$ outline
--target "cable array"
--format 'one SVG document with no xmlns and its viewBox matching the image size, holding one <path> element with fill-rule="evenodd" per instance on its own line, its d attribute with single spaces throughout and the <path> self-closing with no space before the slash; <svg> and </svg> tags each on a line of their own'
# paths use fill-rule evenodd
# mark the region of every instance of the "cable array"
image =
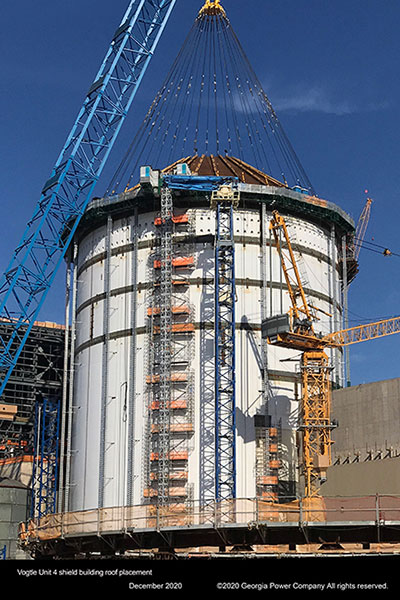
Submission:
<svg viewBox="0 0 400 600">
<path fill-rule="evenodd" d="M 395 252 L 391 250 L 385 246 L 354 237 L 355 244 L 361 249 L 365 249 L 385 256 L 394 256 L 399 257 L 400 253 Z"/>
<path fill-rule="evenodd" d="M 299 186 L 314 194 L 313 188 L 280 123 L 277 116 L 236 35 L 224 11 L 220 10 L 215 14 L 210 11 L 200 11 L 184 43 L 108 187 L 107 194 L 128 188 L 137 183 L 139 166 L 150 165 L 155 168 L 163 168 L 185 157 L 200 155 L 220 155 L 233 156 L 251 163 L 255 167 L 277 179 L 290 187 Z"/>
</svg>

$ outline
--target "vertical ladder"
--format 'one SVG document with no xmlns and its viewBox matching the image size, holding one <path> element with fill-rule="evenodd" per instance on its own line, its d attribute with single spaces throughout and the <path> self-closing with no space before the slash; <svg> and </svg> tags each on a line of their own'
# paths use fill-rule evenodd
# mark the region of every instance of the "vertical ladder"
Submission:
<svg viewBox="0 0 400 600">
<path fill-rule="evenodd" d="M 235 350 L 235 302 L 236 298 L 235 279 L 235 255 L 233 225 L 234 208 L 238 207 L 239 197 L 239 192 L 234 190 L 232 186 L 221 186 L 218 190 L 214 191 L 211 198 L 211 207 L 216 209 L 215 281 L 215 359 L 216 363 L 215 384 L 215 402 L 216 480 L 216 502 L 236 498 L 236 426 L 235 411 L 236 397 Z"/>
</svg>

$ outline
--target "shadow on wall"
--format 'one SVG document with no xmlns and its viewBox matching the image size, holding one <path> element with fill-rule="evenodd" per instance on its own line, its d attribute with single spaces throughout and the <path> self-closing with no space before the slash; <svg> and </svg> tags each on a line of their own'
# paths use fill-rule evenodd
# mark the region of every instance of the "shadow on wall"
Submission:
<svg viewBox="0 0 400 600">
<path fill-rule="evenodd" d="M 283 427 L 297 428 L 298 410 L 291 410 L 291 402 L 289 398 L 293 393 L 293 388 L 284 388 L 280 384 L 279 389 L 280 394 L 274 394 L 271 387 L 268 400 L 268 412 L 277 422 L 282 421 Z M 262 378 L 264 367 L 263 360 L 260 348 L 260 340 L 250 324 L 246 315 L 243 315 L 241 321 L 242 327 L 247 330 L 247 336 L 261 376 Z M 285 391 L 288 391 L 288 397 L 281 393 Z"/>
<path fill-rule="evenodd" d="M 13 459 L 13 463 L 8 460 L 4 461 L 4 465 L 0 463 L 0 479 L 7 478 L 19 482 L 28 487 L 32 486 L 31 485 L 32 477 L 32 462 L 29 460 L 23 460 L 23 457 Z"/>
<path fill-rule="evenodd" d="M 270 411 L 276 423 L 280 422 L 284 428 L 297 428 L 297 410 L 292 412 L 291 406 L 291 402 L 288 395 L 279 394 L 277 395 L 274 394 L 270 401 Z M 280 392 L 285 389 L 279 388 Z M 286 391 L 290 392 L 293 390 L 289 389 Z"/>
<path fill-rule="evenodd" d="M 203 283 L 200 304 L 200 321 L 202 325 L 200 329 L 199 368 L 200 397 L 200 500 L 205 504 L 215 499 L 215 356 L 214 333 L 215 312 L 214 307 L 214 255 L 208 246 L 207 249 L 198 253 L 197 260 L 197 267 L 202 270 Z"/>
<path fill-rule="evenodd" d="M 242 439 L 244 443 L 249 443 L 255 441 L 255 434 L 254 417 L 244 413 L 239 407 L 236 407 L 235 415 L 236 417 L 236 427 L 237 435 Z"/>
</svg>

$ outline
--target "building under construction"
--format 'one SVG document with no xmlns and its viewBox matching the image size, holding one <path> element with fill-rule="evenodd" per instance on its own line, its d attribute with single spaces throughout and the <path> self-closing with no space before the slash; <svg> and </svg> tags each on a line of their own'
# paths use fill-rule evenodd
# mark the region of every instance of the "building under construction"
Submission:
<svg viewBox="0 0 400 600">
<path fill-rule="evenodd" d="M 357 449 L 343 457 L 339 438 L 351 416 L 340 408 L 341 396 L 355 393 L 346 387 L 346 345 L 400 331 L 399 321 L 382 322 L 373 329 L 347 328 L 347 288 L 357 274 L 356 225 L 343 209 L 316 194 L 238 40 L 220 0 L 206 1 L 103 198 L 90 197 L 77 216 L 68 212 L 59 239 L 68 268 L 66 326 L 55 330 L 54 346 L 32 351 L 32 363 L 51 375 L 41 390 L 36 385 L 45 377 L 32 372 L 28 406 L 40 391 L 43 399 L 60 395 L 60 407 L 53 403 L 30 430 L 13 416 L 3 431 L 4 460 L 15 459 L 9 445 L 17 438 L 20 453 L 34 456 L 42 471 L 32 480 L 33 496 L 31 518 L 20 530 L 20 543 L 34 556 L 128 555 L 163 548 L 168 550 L 246 548 L 248 552 L 277 552 L 276 547 L 318 549 L 322 541 L 336 543 L 339 528 L 342 544 L 356 544 L 364 550 L 376 543 L 398 543 L 396 524 L 400 524 L 400 491 L 387 488 L 342 492 L 333 474 L 341 462 L 353 462 L 367 430 L 360 431 Z M 112 44 L 132 43 L 136 1 L 132 2 Z M 8 383 L 23 398 L 23 367 Z M 18 405 L 17 416 L 28 419 L 24 401 L 4 398 L 4 406 Z M 63 184 L 57 172 L 44 186 L 45 195 Z M 106 80 L 100 77 L 89 90 L 88 104 Z M 396 457 L 400 443 L 393 430 L 390 445 Z M 38 424 L 48 434 L 47 445 L 37 437 Z M 399 410 L 400 394 L 393 394 L 393 410 Z M 172 11 L 174 2 L 159 3 Z M 55 434 L 55 417 L 61 425 Z M 331 407 L 331 388 L 336 389 Z"/>
<path fill-rule="evenodd" d="M 65 326 L 47 322 L 36 322 L 20 356 L 16 367 L 3 393 L 0 416 L 0 460 L 11 459 L 22 454 L 33 454 L 34 440 L 34 403 L 40 397 L 60 398 L 64 371 L 64 348 Z M 1 321 L 0 326 L 4 337 L 9 336 L 10 324 Z"/>
<path fill-rule="evenodd" d="M 61 398 L 64 372 L 64 348 L 65 326 L 47 322 L 36 322 L 25 344 L 12 375 L 5 388 L 0 406 L 0 503 L 1 507 L 0 530 L 0 548 L 4 545 L 6 558 L 22 557 L 23 553 L 18 554 L 16 533 L 20 522 L 26 520 L 31 514 L 33 480 L 38 471 L 38 463 L 34 464 L 40 458 L 37 451 L 39 427 L 38 411 L 43 407 L 43 399 L 57 399 Z M 4 321 L 0 323 L 3 339 L 10 335 L 11 329 L 10 323 Z"/>
</svg>

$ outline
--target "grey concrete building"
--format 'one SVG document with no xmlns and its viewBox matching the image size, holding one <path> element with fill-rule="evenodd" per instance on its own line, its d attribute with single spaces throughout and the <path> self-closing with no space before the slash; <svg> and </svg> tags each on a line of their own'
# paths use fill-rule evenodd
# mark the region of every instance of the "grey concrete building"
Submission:
<svg viewBox="0 0 400 600">
<path fill-rule="evenodd" d="M 324 496 L 341 495 L 400 494 L 400 378 L 393 379 L 354 386 L 334 391 L 332 398 L 332 418 L 339 422 L 339 427 L 333 431 L 332 465 L 328 470 L 327 482 L 321 487 Z"/>
<path fill-rule="evenodd" d="M 28 487 L 18 481 L 6 478 L 0 478 L 0 550 L 5 547 L 5 553 L 6 559 L 27 559 L 26 553 L 19 549 L 17 541 L 19 524 L 27 521 L 27 514 L 29 491 Z"/>
</svg>

